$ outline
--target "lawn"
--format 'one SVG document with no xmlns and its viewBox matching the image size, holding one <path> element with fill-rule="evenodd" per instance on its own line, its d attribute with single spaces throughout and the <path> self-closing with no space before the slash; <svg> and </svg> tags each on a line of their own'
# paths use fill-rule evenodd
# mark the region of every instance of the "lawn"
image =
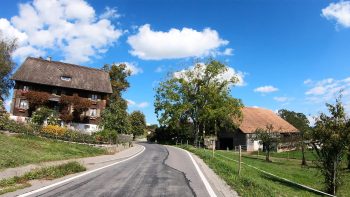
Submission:
<svg viewBox="0 0 350 197">
<path fill-rule="evenodd" d="M 241 176 L 238 175 L 238 163 L 232 161 L 228 159 L 239 160 L 238 154 L 231 151 L 216 151 L 217 155 L 213 159 L 211 150 L 197 149 L 191 146 L 182 146 L 182 147 L 194 153 L 203 159 L 208 165 L 211 168 L 229 184 L 232 188 L 238 192 L 240 196 L 318 196 L 318 194 L 311 192 L 299 187 L 267 175 L 245 165 L 242 165 Z M 245 155 L 242 159 L 243 162 L 276 175 L 290 180 L 319 190 L 323 190 L 323 178 L 311 162 L 308 167 L 302 167 L 300 164 L 300 160 L 280 158 L 272 158 L 273 162 L 271 163 L 265 161 L 263 156 L 258 158 L 254 155 L 249 156 Z M 346 172 L 343 182 L 344 183 L 337 193 L 337 196 L 350 196 L 350 191 L 346 188 L 350 188 L 350 173 Z"/>
<path fill-rule="evenodd" d="M 292 150 L 294 151 L 278 152 L 280 153 L 275 152 L 271 152 L 271 157 L 285 158 L 288 159 L 296 159 L 301 160 L 302 158 L 302 154 L 300 150 Z M 306 150 L 305 153 L 305 157 L 307 161 L 310 161 L 315 160 L 315 156 L 313 152 L 310 150 Z M 259 152 L 259 155 L 266 155 L 266 153 L 264 152 Z M 258 154 L 257 152 L 253 152 L 253 155 L 257 155 Z"/>
<path fill-rule="evenodd" d="M 33 136 L 22 135 L 14 136 L 7 136 L 0 133 L 0 171 L 6 168 L 19 166 L 27 164 L 44 162 L 47 161 L 61 160 L 93 156 L 101 155 L 107 152 L 103 149 L 97 148 L 85 145 L 73 144 L 62 142 L 56 141 L 51 139 L 41 138 Z"/>
</svg>

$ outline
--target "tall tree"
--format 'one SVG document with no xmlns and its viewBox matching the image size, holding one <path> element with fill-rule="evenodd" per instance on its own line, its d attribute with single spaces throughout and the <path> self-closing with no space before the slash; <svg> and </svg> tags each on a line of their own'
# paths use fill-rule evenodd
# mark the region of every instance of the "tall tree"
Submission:
<svg viewBox="0 0 350 197">
<path fill-rule="evenodd" d="M 234 124 L 232 119 L 238 119 L 242 116 L 240 110 L 243 105 L 241 101 L 230 96 L 230 88 L 238 82 L 238 78 L 234 76 L 226 80 L 224 76 L 227 71 L 228 67 L 218 61 L 210 60 L 205 64 L 197 64 L 191 69 L 174 73 L 168 80 L 161 82 L 156 90 L 155 103 L 155 111 L 161 125 L 176 127 L 180 122 L 187 121 L 193 124 L 194 143 L 197 144 L 199 134 L 203 132 L 204 126 L 207 123 L 211 122 L 213 123 L 220 119 L 228 121 L 223 121 L 230 124 Z"/>
<path fill-rule="evenodd" d="M 350 132 L 350 121 L 347 117 L 345 112 L 344 107 L 341 101 L 341 95 L 336 99 L 336 103 L 334 105 L 327 103 L 326 105 L 328 109 L 329 113 L 321 113 L 316 119 L 315 127 L 312 131 L 312 144 L 317 157 L 316 163 L 321 172 L 324 176 L 324 180 L 326 185 L 326 191 L 331 194 L 335 195 L 337 190 L 340 185 L 341 181 L 342 170 L 340 167 L 344 156 L 349 144 Z"/>
<path fill-rule="evenodd" d="M 266 161 L 271 162 L 270 157 L 270 153 L 274 146 L 276 146 L 280 139 L 279 133 L 273 132 L 273 128 L 274 129 L 272 125 L 266 125 L 266 129 L 261 129 L 261 128 L 256 130 L 255 135 L 252 140 L 258 140 L 264 147 L 266 151 Z"/>
<path fill-rule="evenodd" d="M 291 111 L 284 109 L 282 109 L 278 111 L 278 115 L 299 130 L 299 135 L 297 139 L 300 142 L 298 143 L 301 149 L 302 153 L 302 165 L 307 165 L 306 159 L 305 156 L 305 151 L 306 145 L 305 141 L 309 139 L 310 128 L 309 123 L 310 125 L 309 121 L 306 116 L 302 113 L 296 113 L 298 112 Z"/>
<path fill-rule="evenodd" d="M 107 64 L 101 69 L 109 73 L 112 89 L 112 94 L 110 95 L 106 109 L 102 113 L 102 119 L 100 124 L 106 129 L 120 133 L 130 133 L 130 123 L 128 118 L 127 107 L 127 101 L 122 98 L 122 92 L 126 91 L 126 89 L 130 86 L 128 80 L 127 82 L 127 78 L 131 73 L 126 68 L 125 64 L 116 65 L 116 64 L 109 65 Z"/>
<path fill-rule="evenodd" d="M 9 96 L 9 91 L 13 86 L 13 82 L 10 78 L 12 72 L 16 65 L 11 56 L 14 50 L 16 49 L 17 45 L 16 39 L 8 39 L 4 38 L 1 31 L 0 32 L 0 114 L 2 110 L 3 111 L 4 111 L 4 107 L 3 102 L 4 104 L 4 99 Z"/>
<path fill-rule="evenodd" d="M 144 134 L 146 127 L 146 122 L 145 115 L 140 111 L 134 111 L 129 115 L 129 119 L 131 127 L 131 131 L 133 134 L 135 140 L 136 135 L 137 136 L 139 136 Z"/>
</svg>

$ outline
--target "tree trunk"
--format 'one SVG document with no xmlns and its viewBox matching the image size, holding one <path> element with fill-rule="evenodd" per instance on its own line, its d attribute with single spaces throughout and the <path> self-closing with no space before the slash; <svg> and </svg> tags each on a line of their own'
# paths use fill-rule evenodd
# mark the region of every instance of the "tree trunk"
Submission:
<svg viewBox="0 0 350 197">
<path fill-rule="evenodd" d="M 198 145 L 199 130 L 199 126 L 196 122 L 195 124 L 195 128 L 194 137 L 194 146 L 197 147 Z"/>
<path fill-rule="evenodd" d="M 267 147 L 266 151 L 267 149 L 266 160 L 266 161 L 270 162 L 270 149 L 267 145 L 266 149 Z"/>
<path fill-rule="evenodd" d="M 306 166 L 307 164 L 305 156 L 305 146 L 303 142 L 302 144 L 302 148 L 301 146 L 302 150 L 302 164 L 300 165 Z"/>
<path fill-rule="evenodd" d="M 348 165 L 347 163 L 347 168 L 350 169 L 350 149 L 347 155 Z"/>
</svg>

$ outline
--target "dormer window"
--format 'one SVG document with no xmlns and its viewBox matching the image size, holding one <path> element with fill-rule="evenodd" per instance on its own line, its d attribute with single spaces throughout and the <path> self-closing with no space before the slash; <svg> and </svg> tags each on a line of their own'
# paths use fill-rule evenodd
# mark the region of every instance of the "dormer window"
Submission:
<svg viewBox="0 0 350 197">
<path fill-rule="evenodd" d="M 23 91 L 29 91 L 29 86 L 24 85 L 23 87 Z"/>
<path fill-rule="evenodd" d="M 71 81 L 71 77 L 67 76 L 61 76 L 61 80 L 66 81 Z"/>
</svg>

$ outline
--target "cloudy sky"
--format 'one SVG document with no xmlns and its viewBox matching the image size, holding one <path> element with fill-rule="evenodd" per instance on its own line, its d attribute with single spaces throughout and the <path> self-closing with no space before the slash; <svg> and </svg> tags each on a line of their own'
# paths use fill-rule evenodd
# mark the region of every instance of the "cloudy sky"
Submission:
<svg viewBox="0 0 350 197">
<path fill-rule="evenodd" d="M 350 108 L 350 14 L 350 1 L 308 0 L 310 1 L 248 0 L 204 0 L 192 1 L 184 0 L 172 1 L 152 0 L 147 1 L 135 0 L 121 0 L 117 1 L 99 0 L 22 0 L 18 1 L 3 1 L 0 10 L 0 29 L 4 37 L 17 37 L 20 47 L 12 54 L 18 65 L 28 56 L 52 56 L 54 60 L 78 64 L 100 69 L 104 64 L 125 62 L 133 73 L 130 78 L 131 88 L 123 95 L 129 101 L 129 110 L 142 110 L 146 115 L 148 123 L 157 123 L 153 105 L 154 89 L 160 81 L 165 79 L 170 72 L 193 69 L 192 65 L 195 60 L 214 57 L 231 67 L 223 77 L 235 75 L 242 80 L 233 88 L 232 96 L 242 99 L 246 106 L 264 107 L 275 111 L 282 108 L 293 110 L 312 116 L 325 109 L 323 103 L 334 101 L 334 96 L 339 90 L 343 90 L 345 104 Z"/>
</svg>

